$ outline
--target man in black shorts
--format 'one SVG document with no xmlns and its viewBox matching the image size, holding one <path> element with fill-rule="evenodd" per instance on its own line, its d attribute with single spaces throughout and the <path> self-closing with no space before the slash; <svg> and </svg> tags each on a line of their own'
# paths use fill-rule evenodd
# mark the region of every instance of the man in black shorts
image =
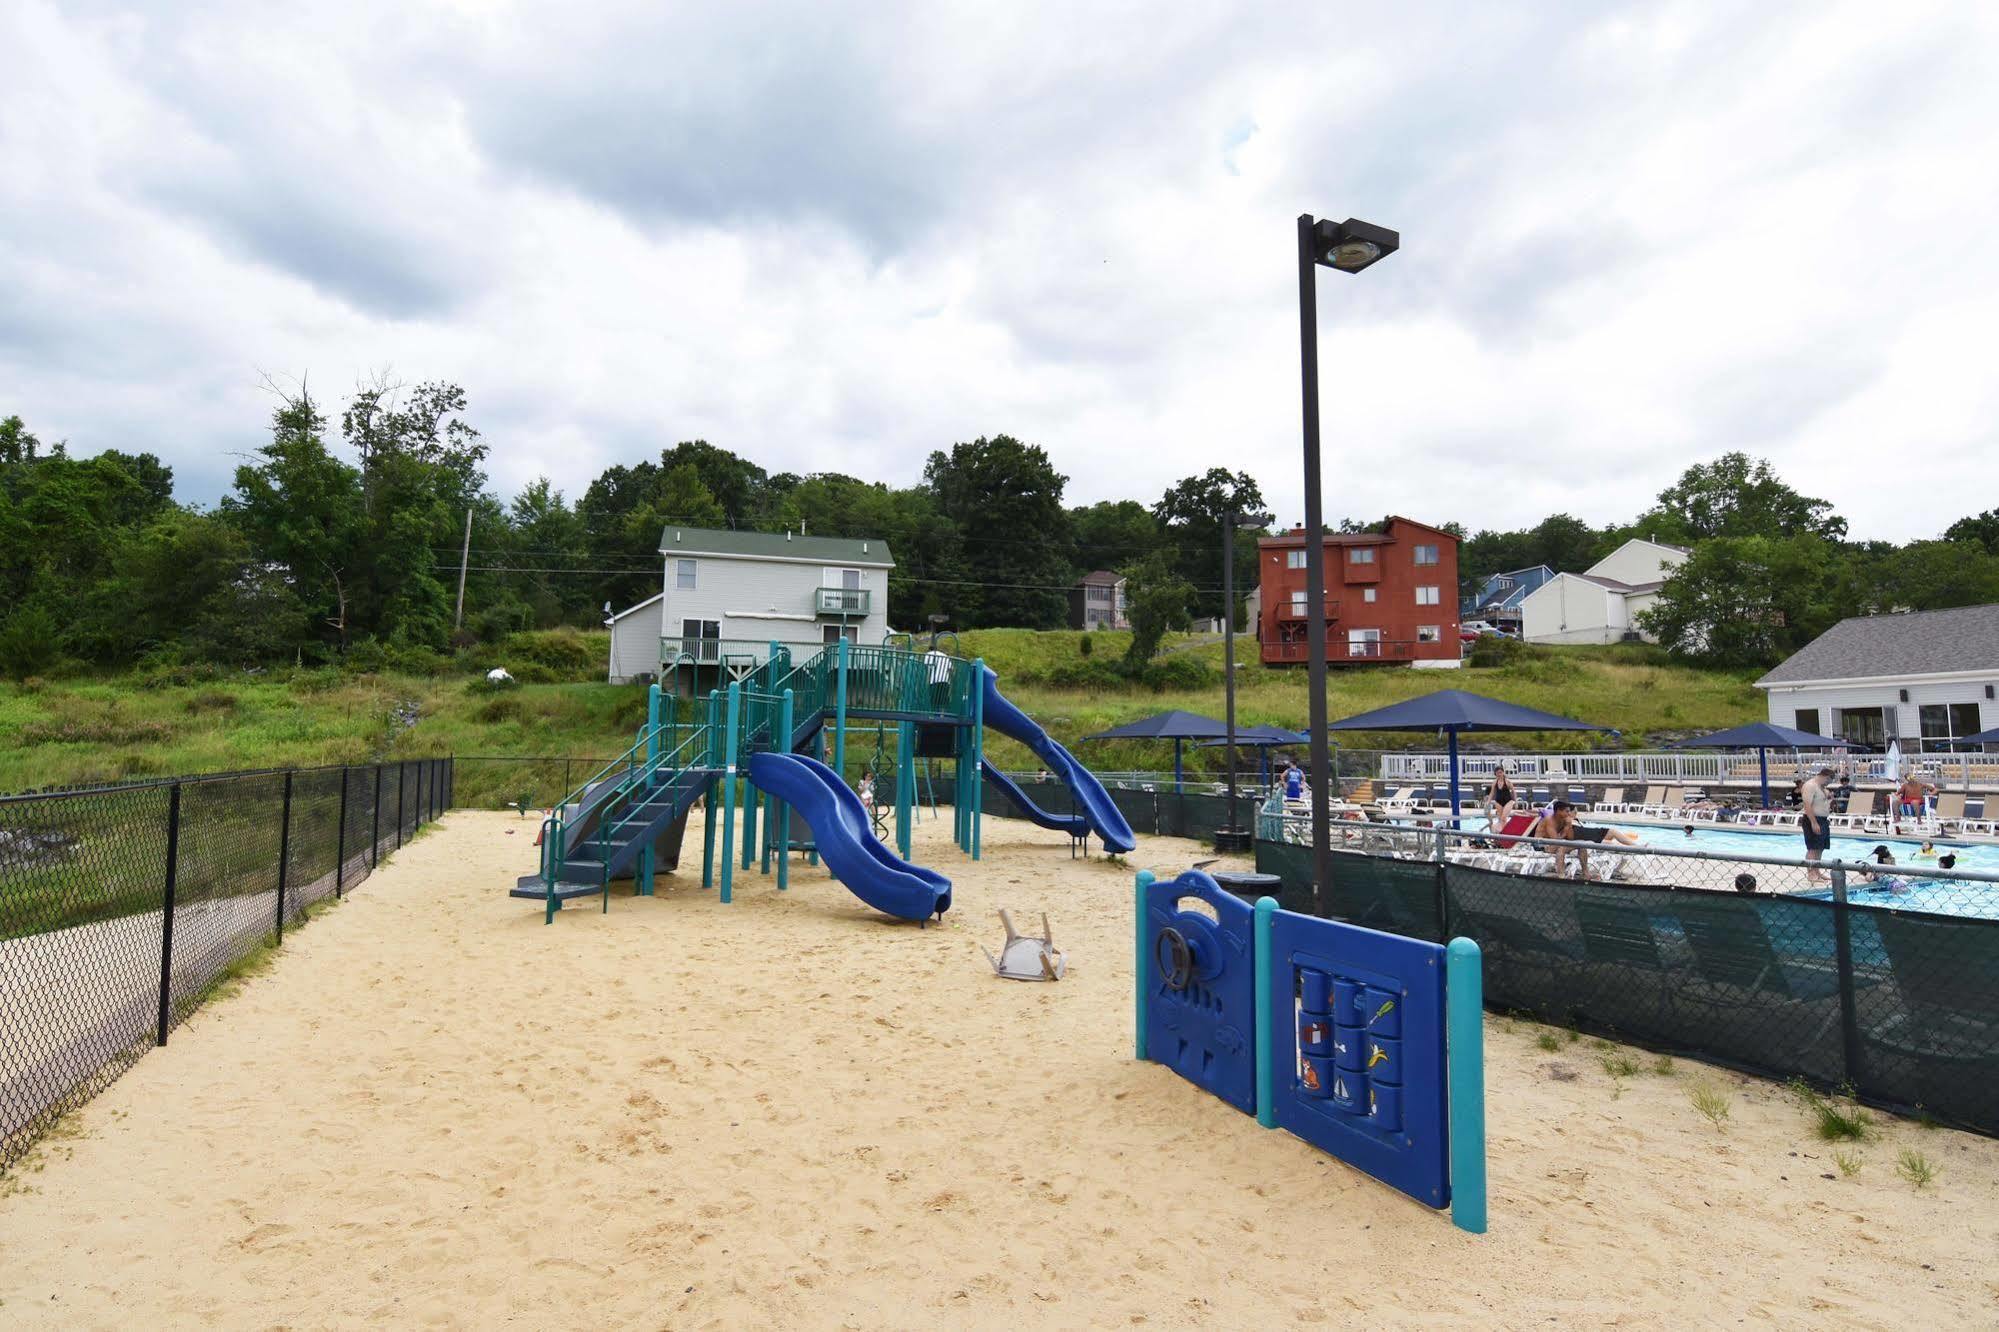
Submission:
<svg viewBox="0 0 1999 1332">
<path fill-rule="evenodd" d="M 1565 799 L 1553 802 L 1550 813 L 1532 834 L 1540 837 L 1585 844 L 1637 845 L 1639 840 L 1635 833 L 1600 826 L 1588 827 L 1577 824 L 1574 805 Z M 1554 851 L 1556 877 L 1565 877 L 1566 848 L 1557 846 Z M 1588 850 L 1578 848 L 1579 877 L 1588 878 Z"/>
<path fill-rule="evenodd" d="M 1830 849 L 1831 835 L 1830 819 L 1833 804 L 1830 789 L 1835 773 L 1830 766 L 1822 768 L 1803 785 L 1800 824 L 1805 846 L 1805 857 L 1808 863 L 1807 882 L 1814 884 L 1825 884 L 1831 881 L 1817 866 L 1823 853 Z"/>
</svg>

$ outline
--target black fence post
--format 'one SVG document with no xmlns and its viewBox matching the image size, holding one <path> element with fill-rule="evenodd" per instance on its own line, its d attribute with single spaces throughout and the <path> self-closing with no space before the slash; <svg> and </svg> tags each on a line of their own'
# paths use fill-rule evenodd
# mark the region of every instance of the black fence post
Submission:
<svg viewBox="0 0 1999 1332">
<path fill-rule="evenodd" d="M 1842 1052 L 1846 1084 L 1856 1087 L 1860 1084 L 1857 1075 L 1861 1060 L 1858 1022 L 1851 949 L 1847 875 L 1843 867 L 1836 865 L 1831 869 L 1835 942 L 1842 1035 Z"/>
<path fill-rule="evenodd" d="M 288 769 L 284 776 L 281 822 L 281 836 L 276 898 L 276 942 L 282 945 L 285 915 L 285 901 L 288 884 L 289 846 L 294 772 Z"/>
<path fill-rule="evenodd" d="M 172 929 L 175 912 L 178 850 L 182 786 L 177 782 L 170 787 L 168 818 L 168 827 L 164 884 L 161 953 L 156 1044 L 163 1046 L 167 1042 L 170 1014 L 172 943 Z"/>
<path fill-rule="evenodd" d="M 396 807 L 395 830 L 395 845 L 398 850 L 403 846 L 403 827 L 405 815 L 405 795 L 407 788 L 408 765 L 406 761 L 398 764 L 398 802 Z"/>
<path fill-rule="evenodd" d="M 378 868 L 381 841 L 379 829 L 382 798 L 383 764 L 377 763 L 375 767 L 374 795 L 370 843 L 370 869 Z"/>
<path fill-rule="evenodd" d="M 341 780 L 336 842 L 336 899 L 342 898 L 344 889 L 345 835 L 347 825 L 349 769 L 343 762 L 341 769 Z"/>
<path fill-rule="evenodd" d="M 1449 863 L 1446 855 L 1445 838 L 1443 831 L 1439 829 L 1435 832 L 1432 856 L 1435 868 L 1435 902 L 1437 925 L 1437 943 L 1447 943 L 1450 938 L 1447 919 L 1448 905 L 1448 873 Z"/>
<path fill-rule="evenodd" d="M 570 792 L 570 781 L 571 775 L 569 758 L 564 757 L 564 775 L 561 790 L 557 793 L 559 801 Z"/>
</svg>

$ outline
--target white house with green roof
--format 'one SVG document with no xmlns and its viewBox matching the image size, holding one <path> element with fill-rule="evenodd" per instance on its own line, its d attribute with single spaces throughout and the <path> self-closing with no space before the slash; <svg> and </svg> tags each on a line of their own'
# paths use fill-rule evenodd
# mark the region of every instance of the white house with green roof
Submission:
<svg viewBox="0 0 1999 1332">
<path fill-rule="evenodd" d="M 858 643 L 880 643 L 887 632 L 888 577 L 896 564 L 886 542 L 876 538 L 828 538 L 798 532 L 764 533 L 669 525 L 663 532 L 659 549 L 664 561 L 661 593 L 606 619 L 611 632 L 608 677 L 615 684 L 649 675 L 664 676 L 676 667 L 722 666 L 731 658 L 761 657 L 772 641 L 790 646 L 801 656 L 845 636 Z"/>
</svg>

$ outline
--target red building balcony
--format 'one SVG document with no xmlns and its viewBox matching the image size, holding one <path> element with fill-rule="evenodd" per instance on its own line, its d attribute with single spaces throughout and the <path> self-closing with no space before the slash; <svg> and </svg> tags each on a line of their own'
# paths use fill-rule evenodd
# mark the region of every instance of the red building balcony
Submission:
<svg viewBox="0 0 1999 1332">
<path fill-rule="evenodd" d="M 1278 602 L 1275 618 L 1281 622 L 1296 622 L 1302 624 L 1310 620 L 1304 600 Z M 1329 597 L 1324 600 L 1324 618 L 1329 624 L 1339 619 L 1340 599 Z"/>
</svg>

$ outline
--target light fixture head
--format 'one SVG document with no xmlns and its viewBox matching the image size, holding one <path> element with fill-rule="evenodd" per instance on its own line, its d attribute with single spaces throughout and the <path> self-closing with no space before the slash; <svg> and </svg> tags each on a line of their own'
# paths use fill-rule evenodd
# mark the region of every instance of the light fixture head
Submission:
<svg viewBox="0 0 1999 1332">
<path fill-rule="evenodd" d="M 1349 217 L 1344 223 L 1322 218 L 1313 228 L 1315 262 L 1349 274 L 1359 272 L 1399 248 L 1399 233 Z"/>
</svg>

